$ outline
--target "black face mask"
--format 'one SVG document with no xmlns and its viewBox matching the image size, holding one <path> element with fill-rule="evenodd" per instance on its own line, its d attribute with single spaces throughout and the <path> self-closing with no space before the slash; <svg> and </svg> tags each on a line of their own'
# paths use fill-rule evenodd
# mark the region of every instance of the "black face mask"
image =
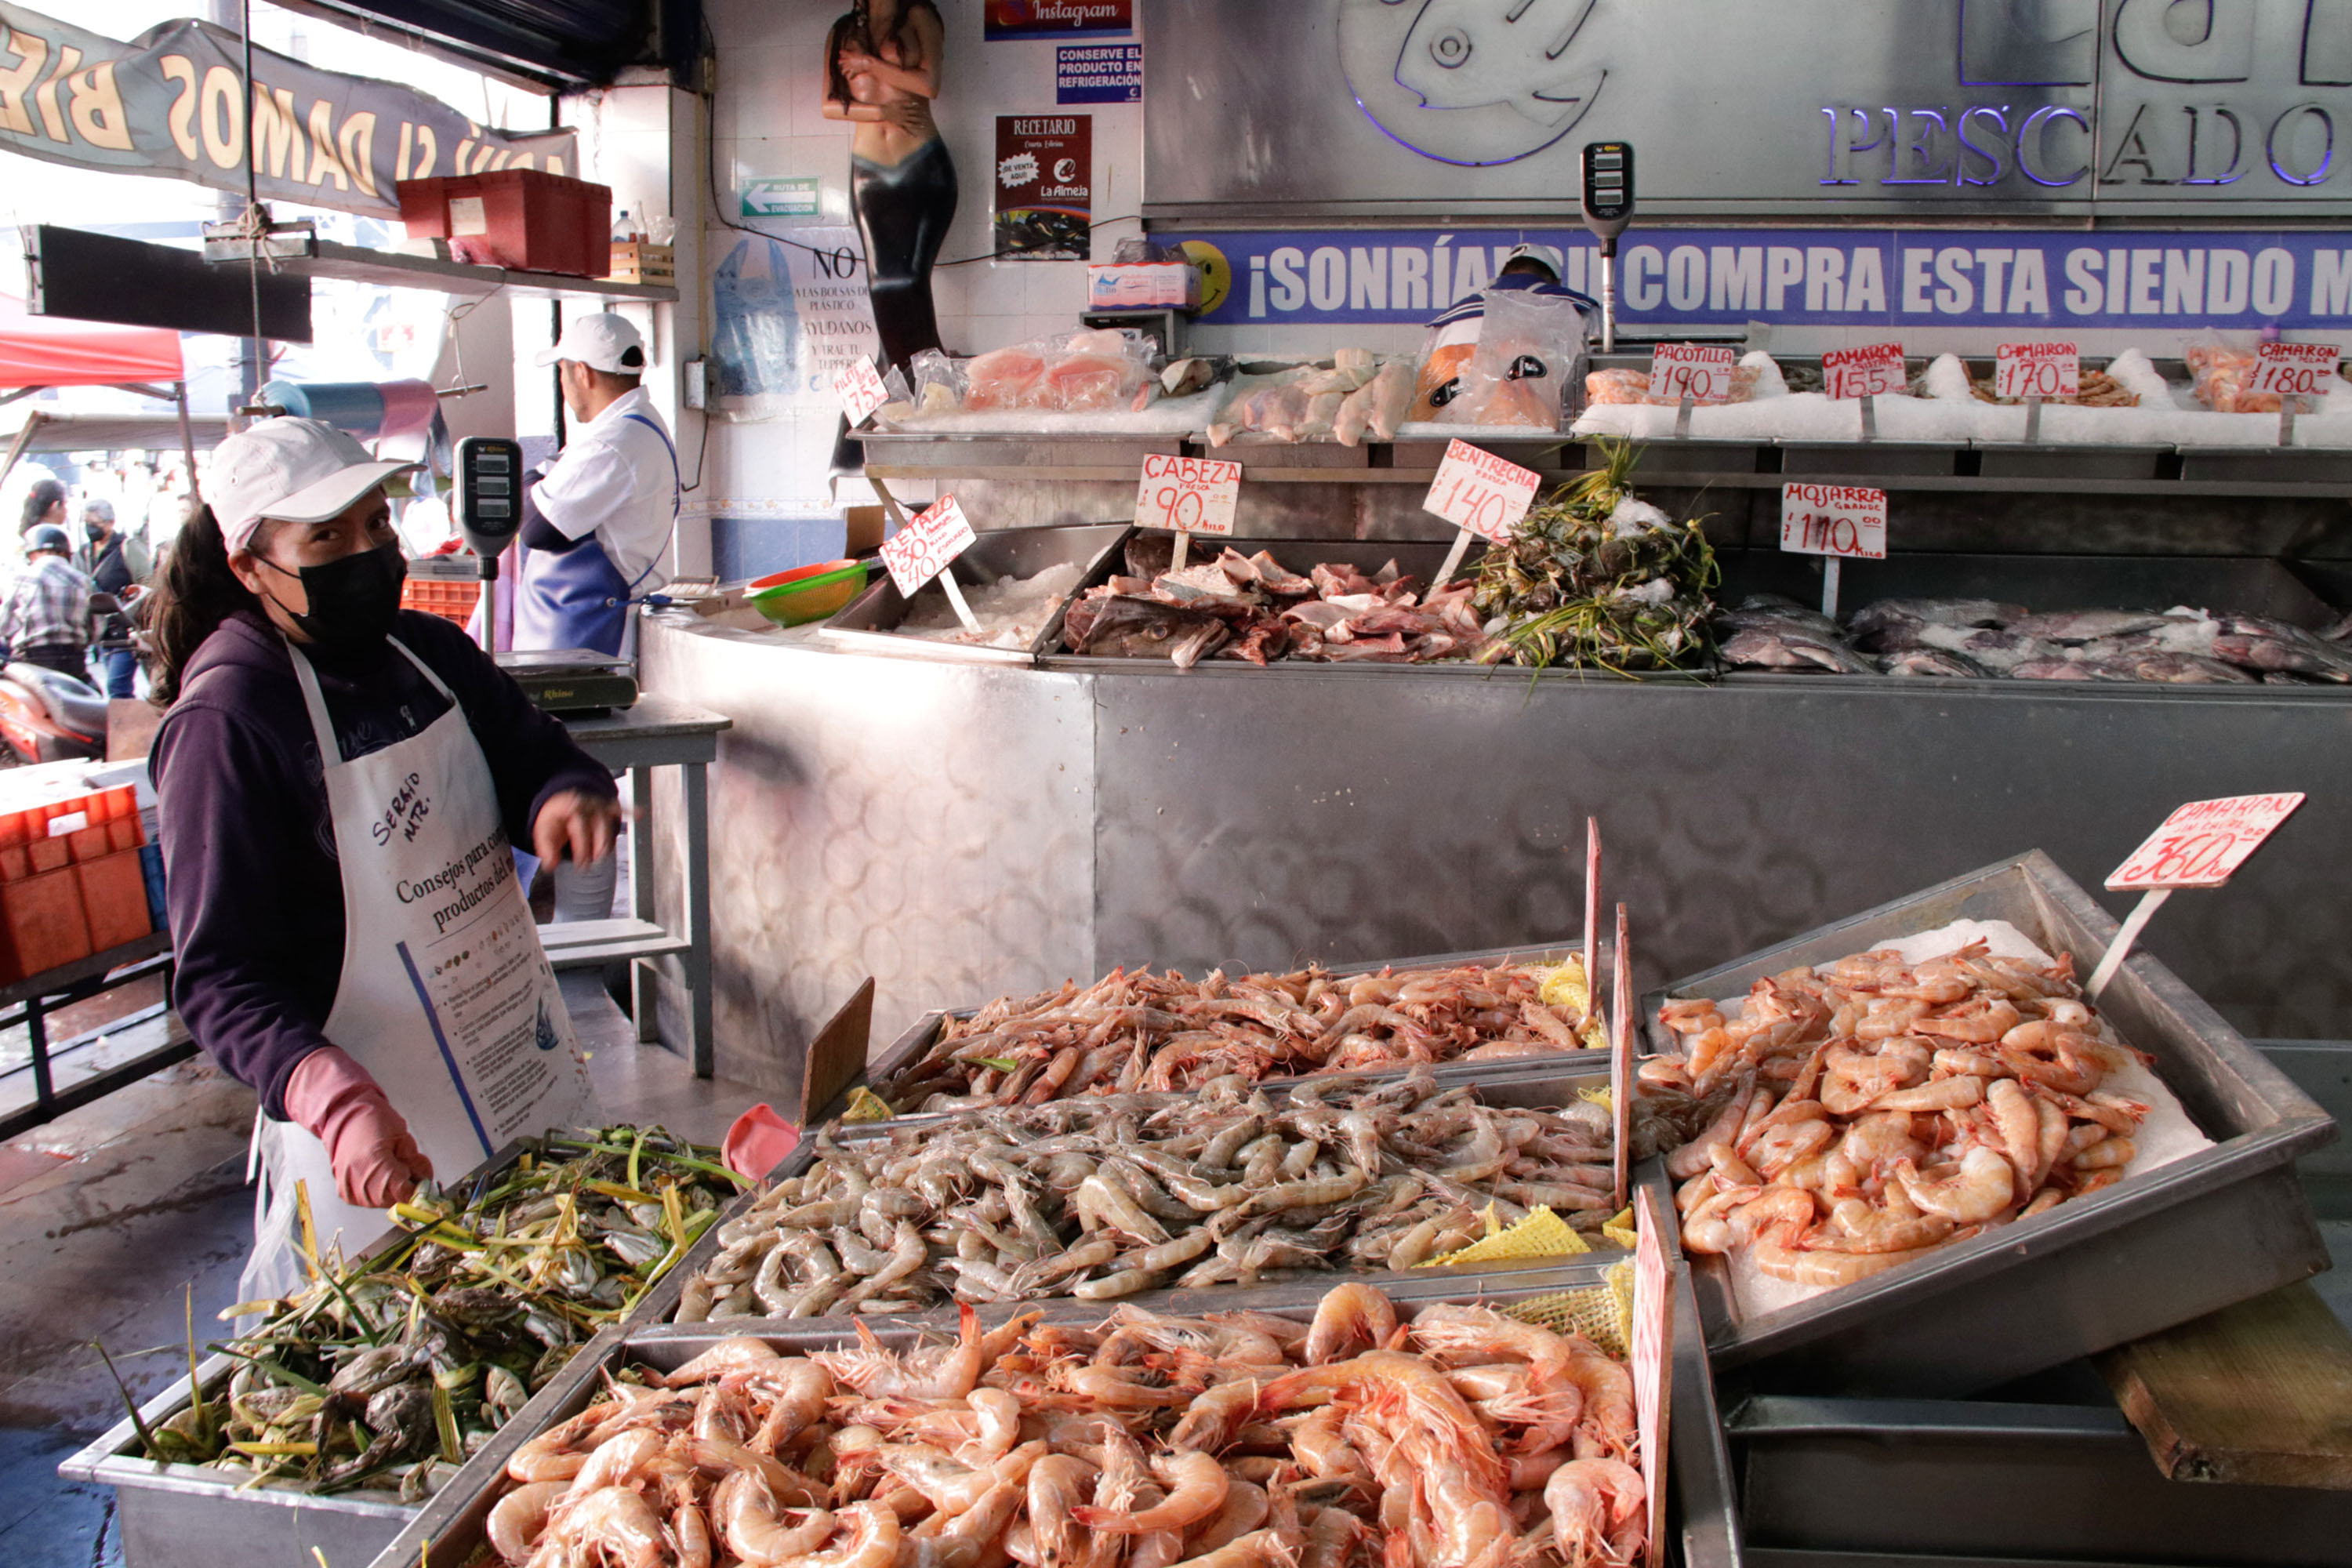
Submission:
<svg viewBox="0 0 2352 1568">
<path fill-rule="evenodd" d="M 331 651 L 361 650 L 383 640 L 394 625 L 405 576 L 405 562 L 396 542 L 348 554 L 322 565 L 308 566 L 294 574 L 263 558 L 271 569 L 302 581 L 310 608 L 306 614 L 285 613 L 320 647 Z"/>
<path fill-rule="evenodd" d="M 100 525 L 94 523 L 85 523 L 85 531 L 87 539 L 93 543 L 102 541 L 107 535 L 107 530 Z"/>
</svg>

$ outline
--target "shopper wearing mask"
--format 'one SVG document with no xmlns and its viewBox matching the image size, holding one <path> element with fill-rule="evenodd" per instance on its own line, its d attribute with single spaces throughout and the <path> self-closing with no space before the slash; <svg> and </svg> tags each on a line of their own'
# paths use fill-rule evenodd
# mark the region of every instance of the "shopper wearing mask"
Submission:
<svg viewBox="0 0 2352 1568">
<path fill-rule="evenodd" d="M 79 679 L 88 679 L 88 652 L 95 632 L 91 580 L 69 563 L 70 543 L 63 527 L 45 522 L 34 525 L 24 537 L 28 562 L 11 582 L 4 606 L 0 606 L 0 642 L 5 645 L 9 659 L 36 665 Z"/>
<path fill-rule="evenodd" d="M 615 657 L 635 652 L 632 604 L 667 581 L 659 563 L 674 533 L 682 499 L 677 461 L 669 433 L 640 384 L 646 356 L 635 326 L 614 313 L 576 317 L 537 363 L 556 367 L 567 411 L 575 423 L 563 449 L 543 474 L 526 485 L 512 647 L 517 650 L 587 649 Z M 607 919 L 612 913 L 618 863 L 609 860 L 593 865 L 561 864 L 551 868 L 557 921 Z"/>
<path fill-rule="evenodd" d="M 129 607 L 143 591 L 151 563 L 144 543 L 117 529 L 113 504 L 100 498 L 84 502 L 83 518 L 86 543 L 80 564 L 96 591 L 110 596 L 121 607 L 100 617 L 97 640 L 102 688 L 110 698 L 129 699 L 135 696 L 136 655 Z"/>
<path fill-rule="evenodd" d="M 352 1252 L 383 1228 L 383 1208 L 432 1176 L 453 1181 L 510 1138 L 598 1120 L 582 1058 L 514 874 L 509 839 L 587 863 L 609 853 L 619 815 L 611 780 L 454 626 L 397 606 L 404 571 L 383 481 L 413 465 L 373 461 L 352 438 L 318 421 L 277 417 L 221 443 L 205 485 L 209 501 L 181 531 L 152 592 L 155 701 L 170 705 L 152 752 L 177 968 L 173 1001 L 198 1043 L 261 1096 L 255 1151 L 267 1173 L 243 1297 L 266 1300 L 297 1288 L 295 1182 L 303 1182 L 320 1246 L 337 1232 Z"/>
</svg>

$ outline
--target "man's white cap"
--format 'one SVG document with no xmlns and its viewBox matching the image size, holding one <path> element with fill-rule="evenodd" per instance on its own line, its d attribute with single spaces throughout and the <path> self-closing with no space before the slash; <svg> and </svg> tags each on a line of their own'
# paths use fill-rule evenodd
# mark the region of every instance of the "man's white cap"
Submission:
<svg viewBox="0 0 2352 1568">
<path fill-rule="evenodd" d="M 566 324 L 555 347 L 538 353 L 535 363 L 541 368 L 570 360 L 605 373 L 636 375 L 646 367 L 642 338 L 635 327 L 622 316 L 612 313 L 593 313 L 575 317 Z"/>
<path fill-rule="evenodd" d="M 1564 257 L 1557 247 L 1538 243 L 1525 242 L 1514 247 L 1507 255 L 1504 265 L 1521 258 L 1534 259 L 1548 268 L 1556 281 L 1565 277 Z"/>
<path fill-rule="evenodd" d="M 265 519 L 313 523 L 335 518 L 393 475 L 421 468 L 417 462 L 377 461 L 353 437 L 320 420 L 289 416 L 267 418 L 222 441 L 214 453 L 203 490 L 231 552 L 247 547 L 258 522 Z"/>
</svg>

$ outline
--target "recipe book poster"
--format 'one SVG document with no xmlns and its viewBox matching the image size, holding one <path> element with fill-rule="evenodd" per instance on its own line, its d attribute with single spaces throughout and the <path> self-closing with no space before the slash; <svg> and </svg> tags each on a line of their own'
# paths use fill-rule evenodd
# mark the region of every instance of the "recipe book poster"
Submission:
<svg viewBox="0 0 2352 1568">
<path fill-rule="evenodd" d="M 996 126 L 994 251 L 997 256 L 1054 260 L 1090 259 L 1091 116 L 1087 115 L 998 117 Z"/>
<path fill-rule="evenodd" d="M 984 37 L 992 40 L 1072 35 L 1124 35 L 1131 32 L 1133 25 L 1133 0 L 985 0 Z"/>
</svg>

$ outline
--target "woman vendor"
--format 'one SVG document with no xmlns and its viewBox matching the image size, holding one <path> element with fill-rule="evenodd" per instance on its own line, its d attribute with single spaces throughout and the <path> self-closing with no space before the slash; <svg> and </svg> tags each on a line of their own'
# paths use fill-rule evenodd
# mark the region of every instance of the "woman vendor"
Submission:
<svg viewBox="0 0 2352 1568">
<path fill-rule="evenodd" d="M 853 122 L 851 197 L 868 265 L 868 285 L 882 347 L 888 361 L 905 368 L 916 353 L 941 346 L 930 290 L 930 274 L 957 206 L 954 165 L 932 116 L 932 102 L 939 90 L 943 47 L 943 23 L 932 0 L 862 0 L 835 22 L 827 42 L 824 118 Z"/>
<path fill-rule="evenodd" d="M 512 1138 L 599 1120 L 583 1062 L 515 874 L 510 842 L 586 864 L 610 852 L 619 815 L 613 780 L 450 622 L 398 607 L 405 570 L 383 483 L 412 465 L 374 461 L 351 437 L 313 420 L 276 417 L 221 443 L 205 486 L 209 501 L 181 531 L 152 594 L 156 701 L 170 705 L 152 752 L 177 969 L 173 1001 L 199 1045 L 260 1095 L 254 1152 L 266 1173 L 243 1299 L 277 1298 L 299 1286 L 298 1183 L 319 1249 L 335 1238 L 352 1255 L 386 1229 L 383 1210 L 431 1177 L 454 1181 Z"/>
</svg>

